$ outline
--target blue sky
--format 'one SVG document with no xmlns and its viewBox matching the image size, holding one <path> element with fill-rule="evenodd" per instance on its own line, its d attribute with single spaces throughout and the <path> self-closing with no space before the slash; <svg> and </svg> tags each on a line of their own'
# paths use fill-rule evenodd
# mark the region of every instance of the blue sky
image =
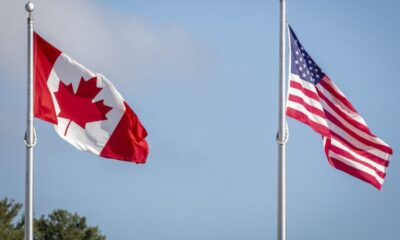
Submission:
<svg viewBox="0 0 400 240">
<path fill-rule="evenodd" d="M 277 148 L 275 141 L 277 126 L 279 18 L 279 1 L 160 1 L 51 1 L 37 0 L 34 14 L 36 30 L 56 46 L 92 70 L 107 76 L 137 113 L 149 133 L 150 155 L 145 166 L 104 159 L 77 150 L 57 136 L 52 126 L 39 120 L 35 122 L 38 141 L 35 151 L 35 216 L 46 214 L 58 207 L 86 216 L 90 224 L 97 225 L 109 239 L 179 240 L 228 239 L 274 239 L 276 234 Z M 394 153 L 382 191 L 330 167 L 323 152 L 321 138 L 308 127 L 289 119 L 290 138 L 287 148 L 287 182 L 288 238 L 301 240 L 320 239 L 396 240 L 400 234 L 400 165 L 398 158 L 400 128 L 398 122 L 400 116 L 398 91 L 400 84 L 397 78 L 400 33 L 399 28 L 398 1 L 388 0 L 384 4 L 377 1 L 303 1 L 287 1 L 288 19 L 308 53 L 342 90 L 364 118 L 373 132 L 393 147 Z M 0 26 L 2 30 L 0 44 L 0 97 L 2 118 L 0 128 L 0 196 L 24 201 L 25 150 L 22 139 L 25 131 L 26 53 L 26 24 L 25 1 L 2 1 L 0 5 Z"/>
</svg>

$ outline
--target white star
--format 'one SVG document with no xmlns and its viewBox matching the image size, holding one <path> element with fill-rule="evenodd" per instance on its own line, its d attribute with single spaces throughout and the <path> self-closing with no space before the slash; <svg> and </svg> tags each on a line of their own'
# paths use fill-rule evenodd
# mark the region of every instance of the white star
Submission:
<svg viewBox="0 0 400 240">
<path fill-rule="evenodd" d="M 320 75 L 318 74 L 315 76 L 318 78 L 320 78 Z"/>
<path fill-rule="evenodd" d="M 296 65 L 300 63 L 299 62 L 298 60 L 295 60 L 295 63 Z"/>
<path fill-rule="evenodd" d="M 306 74 L 303 73 L 302 76 L 305 77 L 306 77 Z"/>
<path fill-rule="evenodd" d="M 298 55 L 299 55 L 299 51 L 295 51 L 295 54 Z"/>
<path fill-rule="evenodd" d="M 303 60 L 303 58 L 299 58 L 300 62 L 304 61 Z"/>
<path fill-rule="evenodd" d="M 302 71 L 304 69 L 301 67 L 299 67 L 299 70 Z"/>
</svg>

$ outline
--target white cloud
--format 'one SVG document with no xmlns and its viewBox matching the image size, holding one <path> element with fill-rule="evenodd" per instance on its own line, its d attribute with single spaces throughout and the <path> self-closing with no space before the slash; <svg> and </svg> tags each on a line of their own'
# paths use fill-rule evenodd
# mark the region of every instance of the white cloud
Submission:
<svg viewBox="0 0 400 240">
<path fill-rule="evenodd" d="M 203 67 L 207 64 L 208 60 L 202 49 L 183 28 L 175 24 L 168 24 L 160 26 L 149 24 L 145 19 L 135 16 L 110 11 L 92 1 L 85 1 L 71 0 L 67 1 L 55 0 L 36 0 L 35 5 L 34 18 L 35 30 L 51 43 L 93 71 L 105 74 L 112 82 L 114 77 L 121 81 L 123 87 L 132 84 L 136 86 L 146 81 L 164 76 L 168 78 L 188 78 L 193 77 L 203 71 Z M 26 13 L 24 9 L 25 1 L 9 1 L 1 0 L 0 5 L 0 27 L 2 34 L 0 48 L 0 70 L 10 76 L 24 80 L 19 82 L 25 84 L 26 62 Z"/>
</svg>

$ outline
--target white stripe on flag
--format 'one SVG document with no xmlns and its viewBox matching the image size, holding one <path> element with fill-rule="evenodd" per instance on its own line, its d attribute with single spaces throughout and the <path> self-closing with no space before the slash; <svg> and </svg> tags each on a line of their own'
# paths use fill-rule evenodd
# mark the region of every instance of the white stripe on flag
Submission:
<svg viewBox="0 0 400 240">
<path fill-rule="evenodd" d="M 331 151 L 329 151 L 329 156 L 334 158 L 344 163 L 349 166 L 368 174 L 372 176 L 381 184 L 384 182 L 384 179 L 379 176 L 375 171 L 361 164 L 346 158 Z"/>
<path fill-rule="evenodd" d="M 331 138 L 331 145 L 335 146 L 345 151 L 351 155 L 355 158 L 361 161 L 371 165 L 383 173 L 386 173 L 386 167 L 369 159 L 358 154 L 351 149 L 346 146 L 340 142 L 333 138 Z"/>
<path fill-rule="evenodd" d="M 287 103 L 287 107 L 298 111 L 306 115 L 310 120 L 314 122 L 322 125 L 328 128 L 328 124 L 325 118 L 323 118 L 319 116 L 308 111 L 303 105 L 292 101 L 288 101 Z"/>
</svg>

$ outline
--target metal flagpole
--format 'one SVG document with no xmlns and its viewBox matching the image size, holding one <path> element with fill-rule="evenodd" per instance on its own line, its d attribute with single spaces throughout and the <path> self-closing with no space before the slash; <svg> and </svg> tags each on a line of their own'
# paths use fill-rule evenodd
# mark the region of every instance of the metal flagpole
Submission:
<svg viewBox="0 0 400 240">
<path fill-rule="evenodd" d="M 280 0 L 280 46 L 279 55 L 280 59 L 279 72 L 279 113 L 278 119 L 279 122 L 277 138 L 278 150 L 278 197 L 277 236 L 277 240 L 286 240 L 286 162 L 285 145 L 287 141 L 286 117 L 285 108 L 286 102 L 285 80 L 286 62 L 286 29 L 287 25 L 286 20 L 286 0 Z"/>
<path fill-rule="evenodd" d="M 27 36 L 28 44 L 27 52 L 28 57 L 27 64 L 28 64 L 27 71 L 27 117 L 25 138 L 26 152 L 26 168 L 25 191 L 25 240 L 33 240 L 33 148 L 36 142 L 34 129 L 33 124 L 33 20 L 32 13 L 34 9 L 34 5 L 32 2 L 28 2 L 25 6 L 25 10 L 29 13 L 27 21 L 28 27 L 28 32 Z"/>
</svg>

